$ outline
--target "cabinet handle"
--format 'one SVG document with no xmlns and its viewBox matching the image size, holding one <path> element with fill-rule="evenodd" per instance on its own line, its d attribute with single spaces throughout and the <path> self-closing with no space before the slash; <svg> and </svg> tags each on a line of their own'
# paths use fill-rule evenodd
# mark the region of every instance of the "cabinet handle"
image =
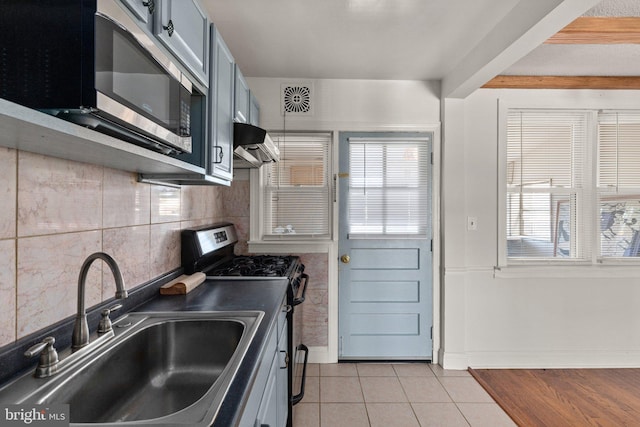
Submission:
<svg viewBox="0 0 640 427">
<path fill-rule="evenodd" d="M 171 37 L 175 29 L 174 25 L 172 21 L 173 20 L 169 20 L 167 26 L 163 26 L 163 29 L 167 30 L 169 37 Z"/>
<path fill-rule="evenodd" d="M 143 6 L 147 7 L 150 14 L 154 14 L 153 13 L 155 9 L 155 0 L 147 0 L 149 1 L 144 1 L 142 2 Z"/>
<path fill-rule="evenodd" d="M 281 366 L 280 369 L 288 369 L 289 363 L 290 362 L 288 352 L 286 351 L 281 350 L 280 353 L 284 353 L 284 357 L 283 362 L 284 360 L 284 366 Z"/>
<path fill-rule="evenodd" d="M 222 163 L 222 162 L 224 155 L 223 147 L 221 146 L 214 146 L 215 149 L 218 150 L 217 157 L 216 155 L 216 160 L 213 161 L 214 164 L 218 164 Z"/>
</svg>

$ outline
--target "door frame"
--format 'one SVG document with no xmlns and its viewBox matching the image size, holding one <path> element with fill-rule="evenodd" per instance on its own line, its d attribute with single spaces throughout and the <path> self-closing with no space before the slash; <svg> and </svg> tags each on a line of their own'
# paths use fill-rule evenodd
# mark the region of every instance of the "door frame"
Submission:
<svg viewBox="0 0 640 427">
<path fill-rule="evenodd" d="M 349 207 L 347 201 L 341 198 L 350 193 L 351 166 L 350 151 L 351 141 L 415 141 L 428 150 L 424 159 L 428 162 L 433 152 L 434 132 L 412 132 L 384 131 L 380 132 L 339 132 L 339 172 L 348 173 L 349 177 L 338 181 L 338 189 L 341 195 L 338 219 L 339 224 L 338 247 L 340 254 L 349 254 L 358 262 L 356 254 L 361 250 L 385 251 L 385 255 L 407 251 L 399 262 L 414 260 L 405 266 L 406 271 L 397 270 L 390 264 L 380 270 L 374 265 L 355 270 L 349 265 L 339 264 L 338 273 L 339 313 L 338 317 L 339 341 L 339 360 L 433 360 L 433 277 L 429 269 L 433 268 L 432 251 L 429 247 L 434 233 L 431 211 L 433 194 L 433 168 L 432 161 L 427 167 L 428 174 L 426 183 L 428 187 L 423 195 L 428 197 L 429 212 L 424 214 L 428 217 L 427 233 L 419 236 L 395 236 L 383 234 L 377 237 L 349 236 Z M 377 280 L 381 275 L 391 282 L 397 279 L 396 274 L 402 274 L 405 278 L 418 286 L 418 300 L 397 301 L 392 298 L 378 304 L 365 301 L 356 304 L 350 303 L 349 290 L 358 276 L 361 281 Z M 369 336 L 352 335 L 352 329 L 358 322 L 352 318 L 366 315 L 387 317 L 396 315 L 405 316 L 400 330 L 393 333 Z M 364 259 L 359 258 L 359 262 L 368 264 Z"/>
<path fill-rule="evenodd" d="M 339 354 L 339 329 L 338 318 L 339 314 L 338 277 L 339 253 L 338 255 L 339 208 L 340 198 L 338 181 L 340 177 L 339 162 L 339 132 L 429 132 L 433 133 L 432 150 L 433 154 L 432 177 L 432 218 L 433 240 L 432 263 L 432 290 L 433 334 L 432 343 L 433 349 L 432 358 L 432 364 L 438 364 L 441 359 L 442 325 L 441 314 L 444 303 L 441 299 L 441 275 L 442 240 L 441 219 L 441 159 L 442 155 L 441 138 L 441 123 L 425 126 L 387 127 L 373 127 L 338 129 L 333 129 L 334 201 L 333 243 L 328 251 L 329 288 L 328 293 L 328 345 L 325 357 L 315 352 L 313 359 L 319 363 L 337 363 Z"/>
</svg>

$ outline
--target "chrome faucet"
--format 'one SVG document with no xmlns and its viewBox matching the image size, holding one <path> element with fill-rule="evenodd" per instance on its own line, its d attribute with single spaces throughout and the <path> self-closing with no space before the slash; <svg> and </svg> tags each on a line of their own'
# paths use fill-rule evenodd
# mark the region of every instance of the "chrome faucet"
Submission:
<svg viewBox="0 0 640 427">
<path fill-rule="evenodd" d="M 85 296 L 86 278 L 91 264 L 97 259 L 102 259 L 110 268 L 114 277 L 116 288 L 115 298 L 120 299 L 127 298 L 128 294 L 119 268 L 115 260 L 108 254 L 101 252 L 96 252 L 88 256 L 83 264 L 79 275 L 78 286 L 78 309 L 75 321 L 72 337 L 72 350 L 74 351 L 83 347 L 89 343 L 89 330 L 86 316 L 85 305 Z"/>
</svg>

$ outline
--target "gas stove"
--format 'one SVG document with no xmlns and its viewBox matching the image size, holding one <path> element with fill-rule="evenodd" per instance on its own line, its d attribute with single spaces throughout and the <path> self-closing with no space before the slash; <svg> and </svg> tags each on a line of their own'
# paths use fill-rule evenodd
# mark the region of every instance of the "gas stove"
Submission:
<svg viewBox="0 0 640 427">
<path fill-rule="evenodd" d="M 234 254 L 234 247 L 238 240 L 235 226 L 230 223 L 221 223 L 182 230 L 181 236 L 182 252 L 182 264 L 185 274 L 204 272 L 210 281 L 221 280 L 269 280 L 286 278 L 290 280 L 287 292 L 288 348 L 289 359 L 294 361 L 288 366 L 289 410 L 288 426 L 290 426 L 293 418 L 293 406 L 303 398 L 308 349 L 302 342 L 301 325 L 302 316 L 301 311 L 294 308 L 304 302 L 309 276 L 303 272 L 305 268 L 297 255 L 245 255 L 239 256 Z M 294 387 L 299 391 L 294 394 Z"/>
</svg>

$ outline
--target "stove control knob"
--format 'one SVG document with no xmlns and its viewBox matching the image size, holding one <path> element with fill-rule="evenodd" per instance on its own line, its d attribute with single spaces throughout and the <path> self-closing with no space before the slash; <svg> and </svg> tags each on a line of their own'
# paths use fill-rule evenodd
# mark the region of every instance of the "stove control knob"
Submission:
<svg viewBox="0 0 640 427">
<path fill-rule="evenodd" d="M 343 254 L 340 259 L 342 263 L 344 263 L 346 264 L 350 262 L 350 256 L 346 254 Z"/>
</svg>

